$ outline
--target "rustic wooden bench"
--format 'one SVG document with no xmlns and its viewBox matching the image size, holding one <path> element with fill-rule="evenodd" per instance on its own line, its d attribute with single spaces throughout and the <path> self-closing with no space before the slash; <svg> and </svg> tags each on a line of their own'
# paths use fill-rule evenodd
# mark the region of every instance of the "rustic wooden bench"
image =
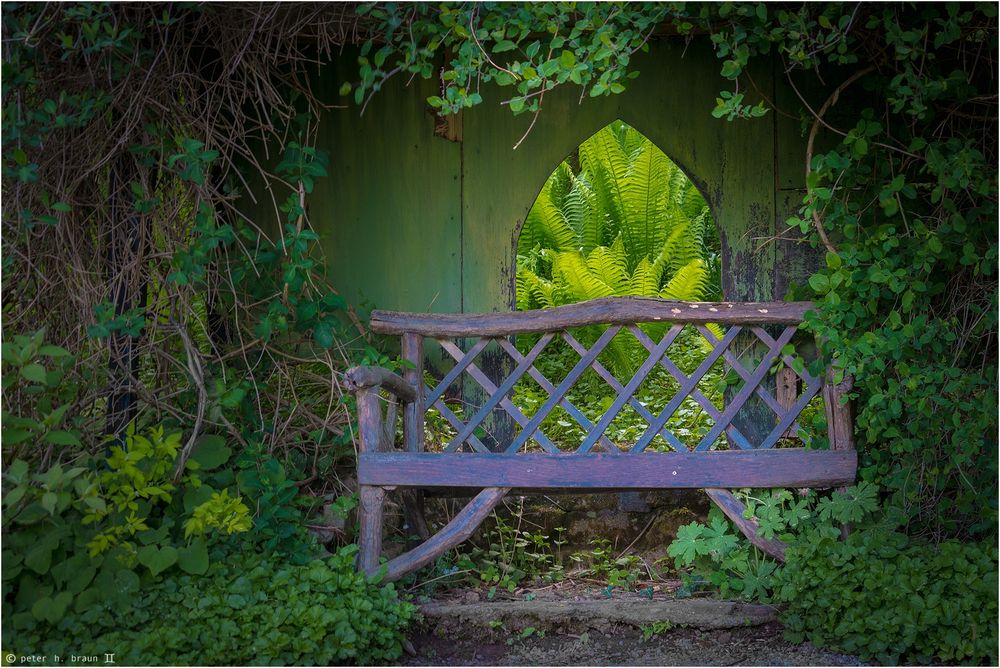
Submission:
<svg viewBox="0 0 1000 668">
<path fill-rule="evenodd" d="M 760 537 L 754 520 L 743 518 L 744 506 L 728 489 L 757 487 L 826 488 L 852 484 L 856 474 L 850 405 L 844 395 L 851 387 L 850 378 L 836 382 L 832 370 L 816 376 L 795 362 L 789 346 L 811 303 L 691 303 L 636 297 L 602 299 L 538 311 L 478 314 L 427 314 L 375 311 L 371 317 L 372 332 L 402 336 L 402 358 L 409 362 L 401 376 L 379 367 L 356 367 L 347 372 L 347 385 L 356 395 L 359 420 L 360 568 L 369 574 L 379 571 L 386 492 L 401 487 L 407 524 L 425 541 L 384 564 L 386 580 L 395 580 L 427 564 L 468 537 L 510 490 L 614 491 L 701 487 L 755 545 L 781 560 L 785 554 L 781 541 Z M 422 488 L 482 489 L 444 528 L 431 537 L 422 516 Z M 616 398 L 600 418 L 592 421 L 568 399 L 568 391 L 591 368 L 613 389 Z M 622 332 L 630 332 L 649 353 L 630 379 L 621 382 L 600 360 L 601 352 Z M 815 396 L 822 395 L 828 426 L 829 450 L 785 446 L 798 431 L 797 418 Z M 685 443 L 668 429 L 669 419 L 686 400 L 695 401 L 713 422 L 709 431 L 695 443 Z M 688 376 L 669 358 L 669 349 L 685 327 L 695 327 L 711 348 L 695 371 Z M 539 428 L 559 405 L 587 434 L 576 451 L 561 451 Z M 580 356 L 558 385 L 548 380 L 534 364 L 557 335 Z M 680 386 L 657 415 L 636 398 L 636 391 L 658 365 Z M 465 373 L 485 391 L 486 401 L 463 420 L 446 402 L 446 390 L 462 380 Z M 773 411 L 773 428 L 755 443 L 741 433 L 735 419 L 751 398 Z M 610 441 L 605 431 L 626 405 L 650 425 L 636 442 L 623 447 Z M 698 382 L 716 364 L 740 376 L 738 388 L 728 393 L 721 409 L 706 397 Z M 501 451 L 492 451 L 483 443 L 481 427 L 492 411 L 503 411 L 520 427 Z M 455 436 L 438 452 L 425 451 L 425 416 L 433 407 L 454 427 Z M 514 388 L 524 376 L 533 379 L 549 396 L 530 418 L 511 401 Z M 425 385 L 425 341 L 435 341 L 454 364 L 433 387 Z M 505 379 L 496 383 L 475 361 L 489 346 L 509 355 Z M 513 344 L 514 335 L 538 336 L 527 354 Z M 662 437 L 673 452 L 646 452 L 655 438 Z M 403 424 L 403 448 L 393 446 L 400 406 Z M 583 326 L 597 339 L 588 348 L 578 340 Z M 740 359 L 732 344 L 740 337 L 749 354 Z M 720 340 L 707 325 L 711 322 L 725 329 Z M 646 331 L 664 331 L 657 342 Z"/>
</svg>

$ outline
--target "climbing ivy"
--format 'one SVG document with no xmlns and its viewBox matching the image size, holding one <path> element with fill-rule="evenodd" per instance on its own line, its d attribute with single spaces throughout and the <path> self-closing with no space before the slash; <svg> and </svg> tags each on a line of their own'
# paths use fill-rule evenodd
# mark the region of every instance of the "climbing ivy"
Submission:
<svg viewBox="0 0 1000 668">
<path fill-rule="evenodd" d="M 655 37 L 673 35 L 710 40 L 720 61 L 721 81 L 730 83 L 707 112 L 726 120 L 758 118 L 774 106 L 766 98 L 751 106 L 746 97 L 764 98 L 746 71 L 753 60 L 776 62 L 793 92 L 809 91 L 792 107 L 775 111 L 801 118 L 807 149 L 802 158 L 807 188 L 800 214 L 787 221 L 826 252 L 826 266 L 789 296 L 817 300 L 819 307 L 806 324 L 824 341 L 825 357 L 843 374 L 853 374 L 862 478 L 882 486 L 886 512 L 910 533 L 936 540 L 995 532 L 996 512 L 996 193 L 996 80 L 990 65 L 996 52 L 996 8 L 990 5 L 875 5 L 831 3 L 774 6 L 763 3 L 686 4 L 682 3 L 445 3 L 439 6 L 389 4 L 365 5 L 358 12 L 377 19 L 374 34 L 362 50 L 355 100 L 362 103 L 389 78 L 400 72 L 439 77 L 442 91 L 427 102 L 445 115 L 481 103 L 483 83 L 511 89 L 503 103 L 515 114 L 542 111 L 545 92 L 563 84 L 579 85 L 582 96 L 617 94 L 637 75 L 631 56 Z"/>
</svg>

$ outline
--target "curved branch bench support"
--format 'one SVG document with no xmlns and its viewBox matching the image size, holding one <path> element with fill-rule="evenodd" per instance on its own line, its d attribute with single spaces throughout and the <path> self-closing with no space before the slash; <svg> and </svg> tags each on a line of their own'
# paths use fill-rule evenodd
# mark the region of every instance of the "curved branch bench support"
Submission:
<svg viewBox="0 0 1000 668">
<path fill-rule="evenodd" d="M 476 529 L 488 516 L 508 492 L 509 488 L 490 487 L 483 490 L 471 501 L 442 529 L 418 546 L 380 566 L 376 563 L 365 567 L 366 574 L 373 575 L 385 567 L 384 581 L 394 581 L 432 562 L 447 551 L 468 539 Z"/>
<path fill-rule="evenodd" d="M 370 327 L 377 333 L 402 335 L 402 355 L 410 364 L 401 377 L 378 367 L 358 367 L 346 373 L 346 386 L 357 394 L 360 438 L 358 473 L 361 500 L 359 568 L 372 575 L 384 567 L 387 581 L 401 578 L 468 538 L 510 489 L 599 491 L 703 487 L 710 498 L 756 547 L 782 561 L 786 550 L 780 540 L 761 537 L 756 521 L 744 518 L 745 505 L 726 489 L 752 487 L 842 487 L 853 483 L 857 467 L 849 392 L 853 383 L 830 370 L 814 376 L 795 360 L 793 337 L 812 303 L 690 303 L 638 297 L 601 299 L 539 311 L 479 314 L 420 314 L 374 311 Z M 401 487 L 407 528 L 424 542 L 380 567 L 383 509 L 387 492 Z M 470 488 L 484 488 L 446 527 L 431 537 L 422 514 L 422 488 Z M 816 396 L 822 396 L 828 421 L 829 451 L 782 447 L 801 431 L 796 418 Z M 589 369 L 606 382 L 615 397 L 601 418 L 588 417 L 568 400 L 568 393 Z M 612 342 L 630 333 L 648 354 L 630 379 L 616 379 L 598 358 Z M 561 451 L 540 428 L 558 406 L 587 433 L 576 452 Z M 669 357 L 670 348 L 686 326 L 701 334 L 709 351 L 699 366 L 688 376 Z M 694 402 L 714 423 L 697 442 L 686 442 L 671 431 L 670 420 L 684 402 Z M 551 341 L 562 339 L 580 358 L 558 383 L 551 381 L 534 365 Z M 658 413 L 639 400 L 638 392 L 654 369 L 666 371 L 678 388 Z M 736 418 L 751 399 L 773 411 L 773 428 L 755 441 L 740 431 Z M 622 446 L 609 440 L 609 426 L 627 405 L 649 425 L 633 444 Z M 494 453 L 480 439 L 486 418 L 500 410 L 521 428 Z M 457 433 L 441 452 L 424 452 L 424 419 L 433 407 Z M 718 364 L 738 382 L 721 410 L 703 393 L 698 384 Z M 448 389 L 464 382 L 476 382 L 488 396 L 484 404 L 463 412 L 448 407 Z M 435 387 L 425 385 L 424 360 L 426 343 L 439 343 L 444 358 L 455 360 L 450 370 L 442 370 Z M 515 405 L 513 390 L 523 378 L 530 378 L 549 396 L 533 413 Z M 504 379 L 494 379 L 474 362 L 487 349 L 511 358 Z M 393 448 L 396 408 L 402 403 L 404 451 Z M 541 334 L 525 355 L 514 346 L 511 337 L 518 334 Z M 729 347 L 741 336 L 754 352 L 745 360 Z M 710 322 L 729 328 L 720 339 L 705 326 Z M 391 395 L 383 418 L 381 390 Z M 767 378 L 780 375 L 780 393 Z M 587 327 L 583 336 L 569 330 Z M 644 452 L 657 447 L 674 452 Z"/>
<path fill-rule="evenodd" d="M 784 562 L 786 548 L 785 544 L 775 538 L 766 539 L 759 534 L 759 527 L 756 520 L 743 517 L 746 507 L 744 503 L 740 501 L 728 490 L 708 488 L 704 490 L 709 497 L 731 521 L 735 524 L 748 540 L 760 550 L 778 560 Z"/>
</svg>

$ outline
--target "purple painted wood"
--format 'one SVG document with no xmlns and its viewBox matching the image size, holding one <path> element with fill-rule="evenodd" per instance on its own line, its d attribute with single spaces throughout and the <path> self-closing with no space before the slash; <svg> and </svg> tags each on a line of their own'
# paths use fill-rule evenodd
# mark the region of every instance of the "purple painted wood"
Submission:
<svg viewBox="0 0 1000 668">
<path fill-rule="evenodd" d="M 523 428 L 529 421 L 521 411 L 505 394 L 501 394 L 498 387 L 474 363 L 467 365 L 466 371 L 486 392 L 490 396 L 501 396 L 500 406 Z M 559 449 L 539 429 L 532 437 L 547 451 L 553 453 L 558 453 Z M 443 349 L 456 360 L 462 359 L 463 353 L 457 345 L 447 339 L 440 339 L 439 342 Z M 514 361 L 520 364 L 528 364 L 528 373 L 535 369 L 525 356 L 520 356 Z M 498 343 L 507 343 L 505 339 L 497 339 Z"/>
<path fill-rule="evenodd" d="M 357 558 L 357 567 L 362 571 L 370 572 L 377 567 L 382 545 L 383 521 L 383 510 L 386 493 L 384 489 L 379 487 L 360 485 L 359 514 L 359 550 Z"/>
<path fill-rule="evenodd" d="M 662 429 L 669 418 L 683 402 L 686 397 L 696 388 L 697 384 L 719 358 L 725 350 L 742 330 L 740 326 L 732 326 L 724 337 L 721 343 L 710 352 L 686 382 L 681 383 L 681 387 L 660 413 L 653 421 L 631 450 L 633 452 L 642 452 Z"/>
<path fill-rule="evenodd" d="M 681 331 L 673 326 L 649 354 L 647 358 L 618 395 L 612 404 L 605 412 L 598 424 L 593 428 L 576 452 L 587 453 L 601 434 L 602 435 L 624 406 L 627 401 L 634 396 L 635 392 L 650 372 L 656 366 L 668 347 L 672 344 Z"/>
<path fill-rule="evenodd" d="M 432 562 L 443 553 L 467 539 L 503 498 L 509 489 L 492 487 L 483 490 L 441 530 L 421 545 L 391 560 L 385 565 L 386 571 L 383 581 L 392 582 Z M 376 563 L 373 568 L 365 569 L 368 574 L 373 574 L 381 570 Z"/>
<path fill-rule="evenodd" d="M 447 406 L 444 401 L 439 399 L 434 406 L 456 431 L 461 431 L 465 425 Z M 468 437 L 466 442 L 476 451 L 482 453 L 487 453 L 492 452 L 475 436 L 473 435 Z M 458 450 L 462 443 L 454 440 L 443 449 L 444 452 L 453 452 Z"/>
<path fill-rule="evenodd" d="M 722 417 L 719 409 L 695 386 L 690 395 L 713 420 L 718 420 Z M 673 362 L 668 356 L 664 356 L 660 361 L 661 365 L 682 387 L 689 379 Z M 751 449 L 752 445 L 738 429 L 733 426 L 731 432 L 727 432 L 741 449 Z M 642 345 L 648 350 L 652 350 L 653 342 L 638 326 L 632 326 L 630 329 Z M 681 447 L 686 451 L 691 449 L 681 443 Z M 718 345 L 719 341 L 715 340 L 712 345 Z M 652 416 L 647 421 L 652 422 Z M 723 354 L 728 354 L 728 349 Z"/>
<path fill-rule="evenodd" d="M 705 489 L 706 493 L 730 520 L 735 524 L 751 543 L 766 553 L 780 561 L 785 562 L 786 545 L 776 538 L 766 539 L 759 534 L 759 525 L 755 518 L 747 518 L 743 516 L 746 506 L 727 490 L 715 489 Z"/>
<path fill-rule="evenodd" d="M 755 394 L 762 399 L 777 416 L 779 420 L 785 416 L 787 411 L 780 403 L 775 395 L 767 391 L 763 384 L 758 384 L 754 390 Z M 732 369 L 745 381 L 750 382 L 751 372 L 743 366 L 732 352 L 727 349 L 724 354 L 724 358 Z M 698 329 L 710 344 L 714 345 L 719 341 L 707 327 L 699 324 Z M 735 426 L 730 425 L 730 430 L 736 430 Z M 798 428 L 797 424 L 793 422 L 792 427 Z"/>
<path fill-rule="evenodd" d="M 456 436 L 449 445 L 456 443 L 460 444 L 466 440 L 483 421 L 506 396 L 554 336 L 554 333 L 549 332 L 543 335 L 533 347 L 525 358 L 502 383 Z M 530 428 L 531 422 L 523 426 L 521 434 L 525 439 L 532 436 L 537 429 L 537 424 Z"/>
<path fill-rule="evenodd" d="M 361 451 L 375 452 L 380 449 L 382 441 L 382 418 L 378 388 L 367 387 L 356 391 L 356 399 L 358 418 L 358 426 L 360 434 L 359 445 Z"/>
<path fill-rule="evenodd" d="M 443 395 L 449 386 L 464 372 L 466 367 L 473 362 L 479 354 L 491 340 L 483 338 L 477 341 L 460 361 L 449 371 L 438 385 L 430 392 L 425 400 L 424 406 L 424 410 L 426 410 L 435 404 Z"/>
<path fill-rule="evenodd" d="M 412 452 L 422 452 L 425 447 L 424 424 L 424 393 L 425 395 L 423 337 L 413 333 L 407 333 L 402 336 L 401 347 L 402 357 L 413 365 L 404 370 L 403 377 L 414 389 L 417 395 L 414 401 L 406 404 L 404 408 L 404 441 L 406 450 Z M 424 512 L 424 491 L 416 489 L 403 489 L 401 495 L 405 521 L 409 543 L 413 543 L 409 538 L 414 535 L 418 541 L 425 541 L 431 536 Z"/>
<path fill-rule="evenodd" d="M 609 386 L 617 394 L 622 393 L 624 388 L 614 375 L 603 366 L 596 357 L 591 366 L 594 370 Z M 650 424 L 655 418 L 638 399 L 632 396 L 629 400 L 629 404 L 643 420 Z M 665 427 L 660 433 L 667 442 L 678 451 L 688 451 L 687 447 Z M 581 356 L 587 353 L 586 348 L 581 344 L 568 332 L 562 332 L 563 339 Z M 674 328 L 683 329 L 683 325 L 675 325 Z"/>
<path fill-rule="evenodd" d="M 770 370 L 771 365 L 781 353 L 781 349 L 791 338 L 794 333 L 794 328 L 786 328 L 773 347 L 767 351 L 750 378 L 731 401 L 730 405 L 726 407 L 719 421 L 717 421 L 698 445 L 695 450 L 706 450 L 710 448 L 723 430 L 727 428 L 748 399 Z"/>
<path fill-rule="evenodd" d="M 591 421 L 565 397 L 559 403 L 586 431 L 593 427 Z M 536 368 L 532 365 L 527 372 L 535 380 L 544 391 L 551 396 L 556 387 Z M 523 361 L 524 357 L 511 342 L 504 338 L 496 340 L 517 364 Z M 620 454 L 620 449 L 603 434 L 600 439 L 600 444 L 608 454 Z M 539 429 L 537 433 L 542 434 Z"/>
<path fill-rule="evenodd" d="M 717 302 L 681 302 L 634 296 L 605 298 L 547 309 L 507 313 L 452 314 L 408 313 L 376 310 L 372 312 L 370 323 L 372 331 L 385 334 L 402 334 L 408 332 L 437 337 L 493 337 L 561 330 L 595 324 L 627 325 L 635 323 L 660 321 L 679 323 L 694 323 L 715 322 L 723 324 L 799 324 L 805 313 L 815 307 L 812 302 L 771 302 L 749 303 Z"/>
<path fill-rule="evenodd" d="M 546 419 L 553 409 L 563 398 L 569 390 L 620 330 L 621 326 L 613 325 L 608 328 L 598 339 L 590 350 L 575 365 L 541 408 L 536 412 L 531 421 L 513 441 L 507 449 L 508 453 L 517 451 L 524 443 L 533 431 Z"/>
<path fill-rule="evenodd" d="M 414 390 L 416 394 L 415 398 L 404 407 L 404 441 L 407 450 L 415 452 L 424 450 L 424 398 L 423 363 L 424 359 L 423 338 L 419 334 L 407 333 L 402 336 L 402 358 L 408 361 L 413 366 L 404 370 L 403 375 L 404 379 Z"/>
<path fill-rule="evenodd" d="M 690 453 L 647 453 L 626 457 L 606 454 L 469 454 L 456 457 L 431 453 L 362 453 L 359 457 L 359 483 L 368 485 L 430 487 L 519 487 L 545 489 L 570 488 L 633 489 L 685 488 L 794 487 L 833 487 L 853 482 L 856 468 L 856 452 L 791 449 L 748 451 L 739 450 Z"/>
<path fill-rule="evenodd" d="M 347 389 L 356 392 L 364 389 L 377 388 L 386 389 L 405 401 L 410 402 L 414 401 L 417 395 L 413 387 L 402 378 L 388 370 L 380 367 L 353 367 L 346 372 L 344 378 Z"/>
<path fill-rule="evenodd" d="M 767 331 L 760 327 L 755 326 L 751 328 L 755 335 L 768 347 L 773 349 L 776 344 L 776 342 Z M 799 371 L 794 372 L 799 375 L 807 385 L 821 385 L 820 380 L 812 376 L 807 370 Z M 788 368 L 794 369 L 794 358 L 790 355 L 786 355 L 782 353 L 782 359 Z"/>
<path fill-rule="evenodd" d="M 777 424 L 760 445 L 761 448 L 772 448 L 793 423 L 795 419 L 808 404 L 813 397 L 819 392 L 820 386 L 816 384 L 806 387 L 788 412 L 779 420 Z"/>
</svg>

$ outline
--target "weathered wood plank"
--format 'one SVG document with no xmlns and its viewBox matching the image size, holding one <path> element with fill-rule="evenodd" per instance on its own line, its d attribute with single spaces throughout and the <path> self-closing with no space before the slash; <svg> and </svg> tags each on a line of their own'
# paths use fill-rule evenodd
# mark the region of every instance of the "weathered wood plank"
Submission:
<svg viewBox="0 0 1000 668">
<path fill-rule="evenodd" d="M 855 449 L 853 427 L 853 407 L 848 399 L 848 394 L 853 388 L 853 378 L 846 376 L 841 383 L 835 383 L 835 370 L 831 367 L 827 372 L 826 383 L 824 387 L 824 400 L 828 426 L 828 432 L 831 450 L 851 450 Z"/>
<path fill-rule="evenodd" d="M 406 404 L 404 408 L 404 445 L 407 451 L 414 452 L 423 451 L 425 447 L 424 424 L 424 404 L 425 384 L 423 379 L 424 373 L 424 360 L 423 337 L 412 333 L 406 333 L 402 336 L 401 347 L 402 357 L 413 365 L 404 370 L 403 377 L 414 389 L 417 395 L 415 400 Z M 415 489 L 404 489 L 401 493 L 405 521 L 408 528 L 408 538 L 415 536 L 418 541 L 428 540 L 430 534 L 424 512 L 424 491 Z"/>
<path fill-rule="evenodd" d="M 520 378 L 527 370 L 553 337 L 554 333 L 545 333 L 532 348 L 524 359 L 501 384 L 479 410 L 470 419 L 454 438 L 449 445 L 460 444 L 469 438 L 490 412 L 505 399 L 507 393 L 512 390 L 514 386 Z M 532 436 L 537 429 L 537 424 L 530 423 L 523 425 L 521 434 L 525 439 Z"/>
<path fill-rule="evenodd" d="M 609 386 L 616 394 L 623 392 L 624 387 L 613 374 L 602 365 L 599 359 L 595 358 L 591 367 Z M 647 424 L 652 422 L 655 418 L 644 405 L 633 396 L 629 400 L 629 404 Z M 659 434 L 673 447 L 679 451 L 689 449 L 671 432 L 665 428 Z M 561 337 L 581 356 L 587 353 L 587 349 L 569 333 L 564 331 Z"/>
<path fill-rule="evenodd" d="M 759 447 L 762 448 L 772 448 L 786 431 L 791 427 L 797 417 L 813 398 L 819 392 L 821 388 L 819 384 L 805 386 L 803 393 L 797 399 L 790 410 L 780 419 L 775 427 L 765 438 Z"/>
<path fill-rule="evenodd" d="M 506 452 L 515 452 L 525 443 L 527 439 L 549 415 L 579 378 L 617 334 L 621 328 L 613 325 L 608 328 L 598 339 L 590 350 L 577 363 L 567 374 L 564 379 L 533 417 L 531 421 L 511 444 Z"/>
<path fill-rule="evenodd" d="M 704 411 L 714 420 L 718 420 L 722 417 L 719 409 L 696 387 L 690 392 L 690 397 L 701 406 Z M 688 381 L 687 377 L 667 355 L 660 359 L 660 364 L 682 387 Z M 752 445 L 735 426 L 730 425 L 727 434 L 741 449 L 751 449 Z M 648 350 L 652 350 L 653 342 L 638 326 L 632 326 L 630 329 L 642 345 Z M 718 344 L 717 339 L 711 342 L 713 346 Z M 729 354 L 728 348 L 723 355 Z M 646 422 L 652 422 L 652 416 Z M 681 443 L 682 448 L 689 449 Z M 671 442 L 676 449 L 678 447 Z"/>
<path fill-rule="evenodd" d="M 646 297 L 609 297 L 548 309 L 503 313 L 457 314 L 412 313 L 377 310 L 372 312 L 370 326 L 373 331 L 385 334 L 402 334 L 407 332 L 438 337 L 456 337 L 473 336 L 492 337 L 560 330 L 594 324 L 626 325 L 635 323 L 659 321 L 679 323 L 762 324 L 798 324 L 814 305 L 810 302 L 682 302 Z"/>
<path fill-rule="evenodd" d="M 356 400 L 358 416 L 358 427 L 360 434 L 359 447 L 362 452 L 378 452 L 383 444 L 382 433 L 382 416 L 377 388 L 367 387 L 356 391 Z"/>
<path fill-rule="evenodd" d="M 785 555 L 786 545 L 776 538 L 766 539 L 759 534 L 759 525 L 755 518 L 748 519 L 743 516 L 746 506 L 727 490 L 709 488 L 704 491 L 727 517 L 735 524 L 751 543 L 767 554 L 783 562 L 785 561 Z"/>
<path fill-rule="evenodd" d="M 773 348 L 776 344 L 775 338 L 774 340 L 767 331 L 760 327 L 751 327 L 751 329 L 758 338 L 769 348 Z M 800 372 L 794 372 L 808 385 L 821 385 L 820 380 L 811 375 L 805 368 Z M 788 368 L 794 369 L 794 358 L 790 355 L 786 355 L 782 354 L 782 359 Z"/>
<path fill-rule="evenodd" d="M 424 410 L 428 409 L 436 403 L 440 397 L 442 397 L 447 389 L 465 370 L 468 364 L 472 363 L 479 354 L 489 343 L 489 339 L 484 338 L 477 341 L 469 350 L 460 362 L 459 362 L 448 372 L 437 386 L 430 393 L 425 399 Z"/>
<path fill-rule="evenodd" d="M 465 371 L 492 397 L 499 394 L 499 389 L 475 363 L 470 363 Z M 523 427 L 528 423 L 528 419 L 514 403 L 504 395 L 500 394 L 501 398 L 500 405 L 517 423 Z M 463 354 L 457 345 L 445 338 L 438 341 L 443 349 L 456 360 L 460 360 Z M 559 449 L 539 430 L 537 430 L 533 437 L 547 452 L 558 453 Z M 520 364 L 527 363 L 529 375 L 535 369 L 525 357 L 520 355 L 515 361 Z M 500 338 L 497 343 L 507 343 L 505 339 Z"/>
<path fill-rule="evenodd" d="M 726 348 L 743 329 L 738 326 L 733 326 L 728 331 L 721 342 L 708 354 L 698 367 L 686 381 L 682 383 L 678 391 L 654 420 L 632 448 L 631 452 L 642 452 L 662 429 L 668 420 L 687 397 L 694 389 L 711 367 L 721 356 Z"/>
<path fill-rule="evenodd" d="M 438 400 L 434 406 L 456 431 L 461 431 L 465 424 L 450 410 L 443 400 Z M 489 453 L 490 449 L 476 436 L 472 435 L 467 440 L 471 447 L 478 452 L 485 453 Z M 452 452 L 458 450 L 462 443 L 454 440 L 444 448 L 444 452 Z"/>
<path fill-rule="evenodd" d="M 681 328 L 672 327 L 661 340 L 649 353 L 646 359 L 621 391 L 594 428 L 592 428 L 578 449 L 578 453 L 586 453 L 614 420 L 627 401 L 632 398 L 638 388 L 648 375 L 658 364 L 667 349 L 680 334 Z"/>
<path fill-rule="evenodd" d="M 430 563 L 443 553 L 467 539 L 503 498 L 509 489 L 492 487 L 483 490 L 441 530 L 419 546 L 391 560 L 385 565 L 386 571 L 383 581 L 394 581 Z M 370 576 L 381 569 L 376 560 L 375 565 L 363 568 Z"/>
<path fill-rule="evenodd" d="M 765 354 L 755 370 L 726 408 L 721 417 L 709 431 L 696 448 L 696 450 L 708 450 L 719 436 L 730 424 L 740 410 L 769 372 L 771 364 L 781 355 L 781 349 L 791 338 L 795 330 L 791 327 L 787 327 Z M 784 417 L 790 423 L 797 413 Z M 766 447 L 769 438 L 759 447 Z M 787 423 L 781 431 L 788 427 Z"/>
<path fill-rule="evenodd" d="M 359 535 L 359 550 L 357 558 L 357 567 L 363 571 L 370 572 L 377 567 L 382 545 L 383 521 L 383 511 L 386 493 L 383 488 L 361 484 L 360 488 L 359 513 L 360 530 Z"/>
<path fill-rule="evenodd" d="M 781 403 L 776 396 L 770 393 L 762 384 L 757 384 L 753 392 L 763 400 L 766 405 L 780 418 L 784 417 L 786 411 L 794 402 L 794 395 L 787 406 Z M 727 349 L 724 353 L 724 358 L 731 368 L 745 381 L 749 381 L 751 377 L 750 371 L 743 366 L 731 350 Z M 700 325 L 697 329 L 713 347 L 719 341 L 707 327 Z M 780 373 L 791 372 L 794 377 L 794 372 L 784 366 Z M 735 425 L 730 425 L 728 429 L 735 429 Z M 780 379 L 775 384 L 781 386 Z M 798 427 L 793 423 L 792 428 Z"/>
<path fill-rule="evenodd" d="M 383 388 L 391 392 L 406 402 L 412 402 L 416 400 L 417 394 L 413 387 L 407 381 L 388 370 L 380 367 L 368 367 L 360 366 L 349 369 L 345 374 L 345 385 L 347 389 L 354 392 L 369 388 Z"/>
<path fill-rule="evenodd" d="M 362 453 L 359 457 L 359 481 L 365 485 L 453 487 L 486 486 L 496 487 L 577 488 L 636 489 L 671 488 L 808 487 L 834 487 L 853 482 L 856 468 L 856 452 L 791 449 L 686 453 L 647 453 L 631 456 L 599 454 L 467 454 L 455 457 L 431 453 Z"/>
<path fill-rule="evenodd" d="M 594 424 L 565 397 L 559 403 L 577 422 L 584 430 L 589 430 Z M 537 368 L 531 366 L 528 371 L 529 376 L 535 380 L 543 390 L 550 395 L 557 389 Z M 523 361 L 524 357 L 516 347 L 505 338 L 501 338 L 497 340 L 503 349 L 518 363 Z M 603 435 L 600 438 L 600 445 L 610 454 L 618 454 L 620 451 L 610 439 Z"/>
<path fill-rule="evenodd" d="M 778 372 L 776 378 L 776 399 L 783 411 L 787 412 L 794 404 L 799 393 L 798 384 L 799 378 L 792 369 L 783 366 Z M 782 438 L 791 438 L 796 436 L 799 427 L 794 423 L 782 436 Z"/>
<path fill-rule="evenodd" d="M 412 367 L 406 368 L 403 373 L 403 378 L 414 390 L 416 394 L 415 399 L 407 404 L 404 409 L 404 438 L 406 450 L 414 452 L 424 450 L 424 398 L 423 365 L 424 361 L 423 338 L 419 335 L 412 333 L 405 333 L 402 338 L 402 358 L 410 363 Z"/>
</svg>

